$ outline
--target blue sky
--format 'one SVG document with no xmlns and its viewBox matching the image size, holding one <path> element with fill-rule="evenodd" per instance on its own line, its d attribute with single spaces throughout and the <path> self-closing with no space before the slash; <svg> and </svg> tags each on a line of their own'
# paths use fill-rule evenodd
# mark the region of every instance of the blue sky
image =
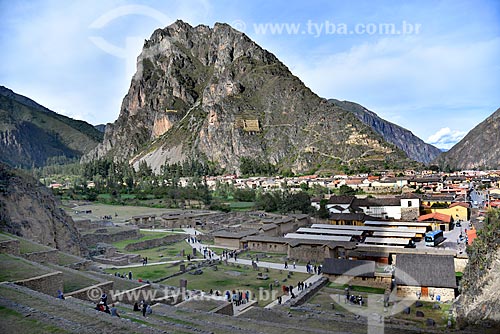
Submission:
<svg viewBox="0 0 500 334">
<path fill-rule="evenodd" d="M 226 22 L 242 30 L 260 45 L 273 53 L 315 92 L 322 97 L 354 101 L 374 111 L 382 117 L 408 129 L 424 140 L 442 148 L 449 148 L 475 126 L 500 107 L 500 1 L 480 1 L 218 1 L 196 0 L 174 1 L 16 1 L 0 0 L 0 84 L 29 97 L 57 112 L 95 124 L 113 122 L 118 116 L 122 100 L 128 89 L 143 42 L 157 28 L 168 25 L 179 18 L 193 25 Z"/>
</svg>

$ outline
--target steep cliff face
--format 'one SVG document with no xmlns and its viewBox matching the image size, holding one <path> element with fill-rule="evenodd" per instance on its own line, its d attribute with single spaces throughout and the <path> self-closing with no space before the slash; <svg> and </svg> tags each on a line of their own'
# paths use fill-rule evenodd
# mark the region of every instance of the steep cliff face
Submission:
<svg viewBox="0 0 500 334">
<path fill-rule="evenodd" d="M 78 121 L 58 114 L 40 105 L 28 98 L 18 94 L 0 85 L 0 160 L 12 166 L 28 167 L 45 165 L 50 158 L 58 158 L 77 159 L 97 146 L 102 139 L 103 135 L 91 125 L 82 121 Z"/>
<path fill-rule="evenodd" d="M 500 329 L 500 290 L 499 292 L 500 281 L 500 209 L 489 211 L 483 228 L 478 234 L 478 238 L 474 240 L 472 246 L 468 247 L 467 252 L 469 256 L 469 261 L 464 271 L 463 277 L 460 283 L 461 294 L 455 304 L 459 325 L 463 326 L 472 325 L 481 325 L 489 327 L 493 326 Z"/>
<path fill-rule="evenodd" d="M 473 129 L 459 142 L 446 152 L 436 159 L 436 163 L 444 168 L 449 167 L 453 169 L 472 169 L 477 168 L 496 169 L 500 168 L 500 109 L 497 109 L 493 114 Z"/>
<path fill-rule="evenodd" d="M 250 157 L 300 172 L 312 169 L 362 165 L 381 166 L 387 163 L 408 164 L 404 153 L 360 121 L 351 113 L 329 103 L 312 92 L 273 55 L 257 45 L 245 35 L 224 24 L 216 24 L 213 29 L 206 26 L 192 27 L 180 20 L 164 29 L 157 29 L 146 43 L 138 59 L 138 69 L 132 80 L 129 91 L 123 101 L 119 117 L 114 124 L 107 126 L 103 143 L 85 157 L 84 161 L 109 156 L 119 159 L 128 159 L 135 165 L 144 160 L 158 173 L 161 164 L 179 162 L 189 157 L 216 164 L 227 171 L 238 171 L 241 157 Z"/>
<path fill-rule="evenodd" d="M 393 144 L 402 150 L 413 160 L 424 163 L 429 163 L 442 153 L 438 148 L 426 143 L 418 137 L 408 130 L 381 118 L 375 113 L 356 103 L 345 101 L 341 101 L 334 99 L 330 99 L 329 102 L 336 106 L 353 113 L 357 118 L 370 127 L 387 141 Z"/>
<path fill-rule="evenodd" d="M 79 232 L 75 227 L 72 218 L 59 208 L 57 202 L 48 189 L 35 180 L 9 168 L 0 162 L 0 229 L 7 232 L 77 255 L 86 255 L 86 250 L 80 245 L 83 245 Z"/>
</svg>

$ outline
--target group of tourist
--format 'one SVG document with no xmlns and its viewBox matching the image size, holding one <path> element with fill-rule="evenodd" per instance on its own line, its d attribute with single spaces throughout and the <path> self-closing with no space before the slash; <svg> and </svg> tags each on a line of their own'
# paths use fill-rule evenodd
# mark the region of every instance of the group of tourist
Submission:
<svg viewBox="0 0 500 334">
<path fill-rule="evenodd" d="M 132 280 L 133 276 L 132 272 L 130 270 L 128 274 L 125 273 L 125 272 L 121 274 L 122 273 L 116 272 L 115 271 L 114 276 L 122 278 L 129 278 L 127 279 Z"/>
<path fill-rule="evenodd" d="M 307 273 L 312 274 L 312 273 L 320 275 L 322 271 L 322 267 L 321 265 L 317 266 L 318 265 L 312 265 L 309 260 L 309 262 L 306 265 L 306 269 Z"/>
<path fill-rule="evenodd" d="M 236 306 L 247 303 L 250 299 L 250 292 L 248 291 L 244 292 L 244 293 L 240 291 L 232 290 L 232 295 L 229 290 L 225 293 L 227 301 L 232 301 L 235 305 Z"/>
<path fill-rule="evenodd" d="M 227 260 L 231 258 L 234 258 L 235 261 L 237 261 L 237 252 L 236 250 L 232 250 L 230 251 L 226 249 L 224 249 L 222 253 L 222 258 L 223 258 Z"/>
<path fill-rule="evenodd" d="M 101 296 L 100 300 L 96 305 L 95 309 L 101 312 L 107 313 L 111 315 L 112 316 L 120 317 L 118 310 L 115 305 L 115 303 L 111 304 L 111 308 L 108 306 L 107 301 L 107 294 L 103 293 Z"/>
<path fill-rule="evenodd" d="M 146 266 L 148 262 L 148 258 L 147 257 L 143 257 L 145 258 L 142 258 L 142 265 L 145 266 Z"/>
<path fill-rule="evenodd" d="M 134 303 L 133 310 L 135 312 L 142 312 L 144 318 L 146 315 L 148 315 L 152 314 L 152 309 L 151 305 L 147 304 L 148 303 L 144 300 L 143 299 L 140 303 L 140 304 L 136 302 Z"/>
</svg>

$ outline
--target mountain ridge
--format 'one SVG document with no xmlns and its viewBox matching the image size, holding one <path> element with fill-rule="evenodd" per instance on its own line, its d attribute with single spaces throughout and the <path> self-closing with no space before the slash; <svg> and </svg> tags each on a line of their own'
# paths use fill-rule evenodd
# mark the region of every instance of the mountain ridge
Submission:
<svg viewBox="0 0 500 334">
<path fill-rule="evenodd" d="M 103 135 L 91 125 L 83 121 L 75 120 L 55 112 L 22 95 L 18 94 L 4 86 L 0 86 L 0 160 L 12 166 L 17 166 L 27 168 L 34 167 L 40 167 L 53 160 L 66 160 L 78 159 L 85 153 L 94 148 L 102 140 Z"/>
<path fill-rule="evenodd" d="M 329 102 L 353 113 L 364 123 L 368 125 L 388 141 L 403 150 L 408 156 L 410 158 L 416 161 L 428 164 L 429 163 L 442 153 L 440 149 L 432 145 L 425 142 L 410 131 L 398 125 L 383 119 L 374 112 L 354 102 L 346 101 L 342 101 L 335 99 L 329 99 Z"/>
<path fill-rule="evenodd" d="M 434 162 L 439 165 L 442 169 L 459 169 L 463 170 L 480 168 L 485 169 L 500 169 L 500 107 L 482 122 L 474 127 L 467 135 L 450 149 L 438 157 Z"/>
</svg>

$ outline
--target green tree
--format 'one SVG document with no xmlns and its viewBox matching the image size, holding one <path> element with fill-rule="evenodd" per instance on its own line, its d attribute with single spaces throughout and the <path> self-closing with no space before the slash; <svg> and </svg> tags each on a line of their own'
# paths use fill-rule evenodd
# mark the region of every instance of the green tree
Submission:
<svg viewBox="0 0 500 334">
<path fill-rule="evenodd" d="M 341 185 L 339 188 L 339 195 L 354 195 L 356 194 L 356 190 L 346 185 Z"/>
<path fill-rule="evenodd" d="M 322 219 L 326 219 L 329 218 L 329 212 L 326 206 L 327 206 L 328 201 L 325 199 L 321 199 L 320 202 L 320 207 L 317 213 L 318 217 Z"/>
</svg>

